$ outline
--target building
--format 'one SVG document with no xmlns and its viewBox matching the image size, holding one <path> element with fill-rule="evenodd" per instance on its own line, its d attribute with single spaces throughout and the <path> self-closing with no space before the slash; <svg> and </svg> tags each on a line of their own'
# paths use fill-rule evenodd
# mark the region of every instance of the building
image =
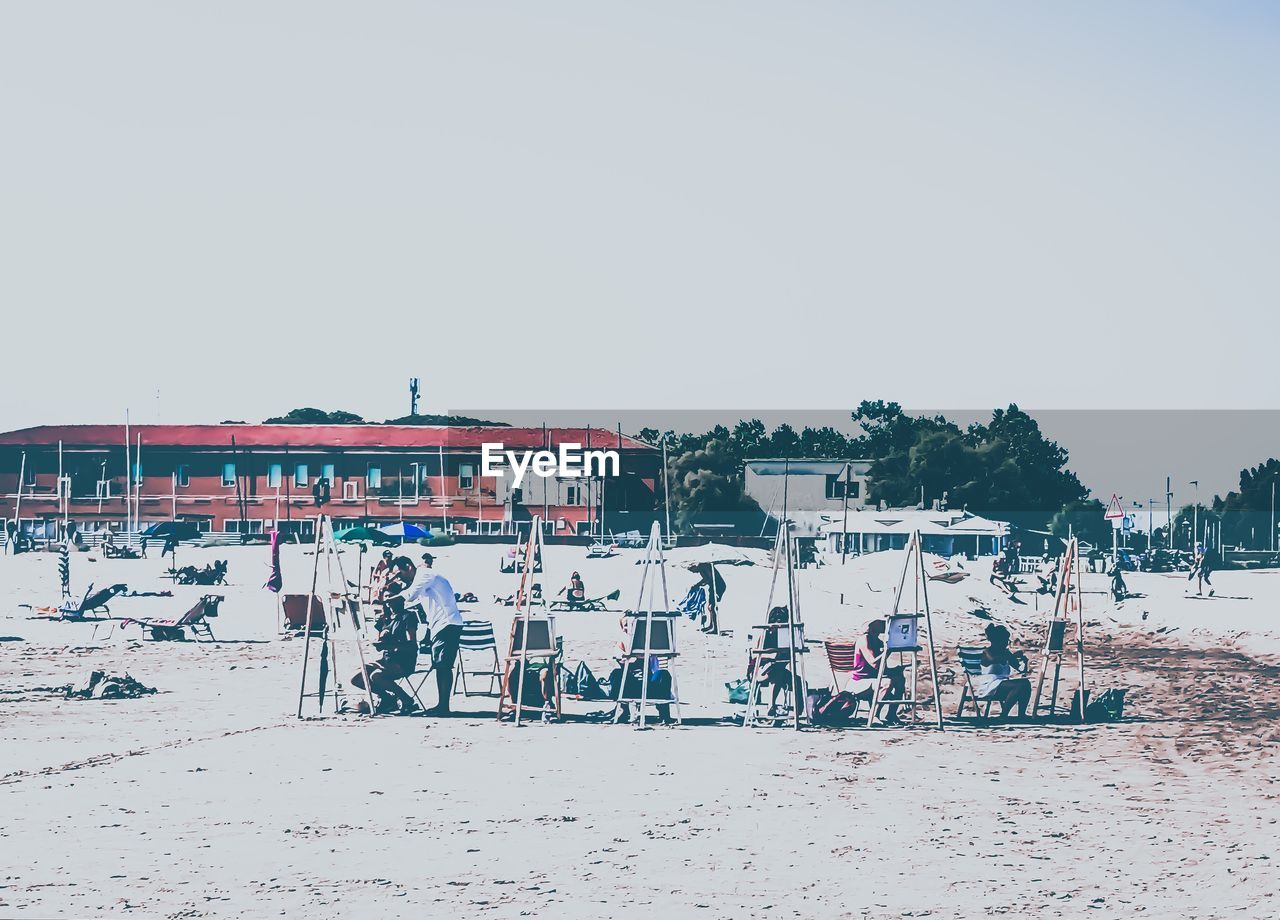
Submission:
<svg viewBox="0 0 1280 920">
<path fill-rule="evenodd" d="M 191 521 L 201 533 L 259 533 L 274 529 L 309 536 L 322 497 L 337 529 L 365 522 L 376 526 L 403 520 L 431 529 L 469 535 L 526 532 L 534 513 L 543 518 L 548 536 L 602 534 L 648 526 L 655 516 L 655 485 L 661 473 L 661 454 L 643 442 L 605 429 L 417 426 L 404 425 L 140 425 L 129 428 L 128 466 L 124 425 L 41 426 L 0 434 L 0 512 L 36 539 L 53 536 L 63 515 L 82 533 L 124 529 L 130 514 L 141 525 L 168 520 Z M 482 444 L 499 442 L 505 450 L 559 450 L 562 444 L 619 452 L 619 474 L 584 478 L 526 476 L 518 489 L 508 466 L 492 477 L 482 475 Z"/>
<path fill-rule="evenodd" d="M 994 555 L 1000 553 L 1009 534 L 1009 524 L 984 518 L 961 510 L 877 509 L 863 508 L 849 514 L 846 522 L 841 514 L 832 516 L 818 528 L 830 552 L 839 554 L 847 543 L 849 554 L 904 548 L 912 532 L 920 530 L 923 550 L 943 556 L 963 555 L 967 556 Z"/>
<path fill-rule="evenodd" d="M 867 478 L 872 461 L 864 460 L 789 459 L 754 459 L 745 462 L 744 493 L 756 502 L 765 513 L 776 521 L 782 515 L 784 496 L 786 504 L 786 516 L 794 523 L 794 532 L 804 536 L 817 535 L 819 526 L 835 515 L 842 515 L 846 507 L 852 512 L 867 505 Z"/>
</svg>

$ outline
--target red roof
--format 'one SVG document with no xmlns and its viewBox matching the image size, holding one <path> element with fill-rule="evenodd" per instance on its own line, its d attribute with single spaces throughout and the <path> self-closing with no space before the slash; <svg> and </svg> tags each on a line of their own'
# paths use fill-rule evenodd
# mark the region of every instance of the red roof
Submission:
<svg viewBox="0 0 1280 920">
<path fill-rule="evenodd" d="M 238 448 L 287 449 L 328 449 L 335 448 L 409 450 L 435 447 L 480 449 L 482 444 L 500 442 L 508 449 L 537 449 L 544 446 L 543 428 L 380 425 L 205 424 L 201 425 L 131 425 L 129 438 L 134 441 L 140 434 L 144 447 L 229 448 L 233 437 Z M 0 446 L 33 447 L 56 447 L 60 440 L 67 449 L 116 448 L 125 443 L 124 425 L 36 426 L 0 434 Z M 594 448 L 654 449 L 644 442 L 601 428 L 550 428 L 545 431 L 553 447 L 563 443 L 576 443 Z"/>
</svg>

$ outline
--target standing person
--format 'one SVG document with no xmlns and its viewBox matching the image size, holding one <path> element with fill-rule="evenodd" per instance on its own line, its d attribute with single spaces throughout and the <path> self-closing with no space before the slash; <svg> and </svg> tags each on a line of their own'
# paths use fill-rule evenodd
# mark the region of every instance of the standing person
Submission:
<svg viewBox="0 0 1280 920">
<path fill-rule="evenodd" d="M 704 587 L 705 595 L 705 603 L 702 616 L 701 631 L 710 634 L 718 634 L 718 607 L 726 589 L 726 584 L 723 578 L 712 563 L 700 563 L 695 570 L 699 576 L 699 584 Z"/>
<path fill-rule="evenodd" d="M 427 711 L 427 715 L 449 716 L 453 676 L 463 621 L 452 586 L 447 580 L 433 571 L 434 555 L 427 553 L 422 556 L 422 565 L 417 567 L 405 556 L 396 557 L 392 564 L 397 582 L 407 582 L 407 587 L 398 595 L 406 606 L 419 605 L 422 611 L 421 620 L 427 624 L 428 633 L 423 642 L 428 642 L 436 679 L 438 698 L 437 705 Z"/>
<path fill-rule="evenodd" d="M 1209 585 L 1209 596 L 1213 597 L 1215 593 L 1210 581 L 1210 576 L 1216 569 L 1216 558 L 1213 553 L 1202 544 L 1197 544 L 1195 561 L 1188 576 L 1188 582 L 1193 577 L 1197 578 L 1197 596 L 1202 595 L 1204 585 Z"/>
</svg>

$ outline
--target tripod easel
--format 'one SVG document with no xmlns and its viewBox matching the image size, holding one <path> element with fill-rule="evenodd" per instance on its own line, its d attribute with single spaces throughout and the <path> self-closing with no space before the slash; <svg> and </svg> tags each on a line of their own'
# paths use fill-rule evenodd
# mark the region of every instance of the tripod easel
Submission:
<svg viewBox="0 0 1280 920">
<path fill-rule="evenodd" d="M 616 722 L 623 703 L 635 703 L 638 708 L 637 728 L 644 728 L 648 704 L 674 706 L 676 722 L 682 724 L 676 678 L 672 672 L 670 700 L 650 700 L 648 672 L 651 659 L 660 658 L 669 662 L 677 656 L 674 631 L 680 615 L 672 613 L 668 592 L 660 524 L 654 521 L 646 548 L 638 600 L 635 609 L 626 613 L 631 620 L 627 646 L 620 657 L 620 676 L 613 716 Z M 626 694 L 629 670 L 638 660 L 640 669 L 640 692 L 638 696 Z M 661 585 L 662 609 L 655 610 L 656 591 L 659 580 Z M 656 566 L 659 575 L 652 575 Z M 646 585 L 649 589 L 646 603 Z"/>
<path fill-rule="evenodd" d="M 319 712 L 323 712 L 330 671 L 334 673 L 334 691 L 335 707 L 343 685 L 338 669 L 337 644 L 338 639 L 356 645 L 370 715 L 376 711 L 363 644 L 359 599 L 347 590 L 347 584 L 329 516 L 321 513 L 316 519 L 313 570 L 310 598 L 316 597 L 321 555 L 325 556 L 328 589 L 320 602 L 324 618 L 323 629 L 319 637 L 320 649 L 318 692 L 307 693 L 307 680 L 313 630 L 321 626 L 313 622 L 315 602 L 308 602 L 302 670 L 298 704 L 298 718 L 303 718 L 304 700 L 309 697 L 318 697 Z M 334 591 L 333 566 L 337 563 L 340 591 Z"/>
<path fill-rule="evenodd" d="M 543 707 L 525 706 L 524 699 L 527 665 L 530 658 L 547 660 L 547 666 L 553 669 L 560 652 L 556 645 L 554 618 L 548 612 L 536 617 L 531 614 L 532 602 L 528 588 L 534 575 L 534 560 L 545 557 L 542 529 L 540 516 L 534 515 L 525 551 L 523 569 L 515 598 L 516 614 L 511 626 L 508 654 L 504 658 L 502 687 L 496 716 L 500 722 L 509 711 L 513 711 L 516 726 L 521 725 L 524 711 L 541 711 Z M 554 681 L 553 702 L 555 715 L 558 719 L 562 710 L 558 681 Z M 513 675 L 517 682 L 514 694 L 510 685 Z"/>
<path fill-rule="evenodd" d="M 804 672 L 804 655 L 807 651 L 804 638 L 804 627 L 799 608 L 799 589 L 795 574 L 794 538 L 790 534 L 790 521 L 784 518 L 780 523 L 773 556 L 771 581 L 766 610 L 765 625 L 752 628 L 758 631 L 756 639 L 749 651 L 750 686 L 742 727 L 764 722 L 773 723 L 777 717 L 769 715 L 760 716 L 763 662 L 767 660 L 785 661 L 790 675 L 791 689 L 791 722 L 794 730 L 812 724 L 807 709 L 807 683 Z M 785 567 L 788 599 L 785 622 L 768 623 L 780 570 Z"/>
<path fill-rule="evenodd" d="M 1075 648 L 1079 688 L 1078 716 L 1083 723 L 1086 701 L 1083 631 L 1083 612 L 1078 540 L 1073 536 L 1068 543 L 1058 570 L 1058 583 L 1053 611 L 1047 624 L 1040 668 L 1031 709 L 1032 718 L 1038 718 L 1042 711 L 1041 701 L 1045 682 L 1051 665 L 1053 670 L 1049 700 L 1044 712 L 1048 718 L 1055 717 L 1061 670 L 1065 654 L 1066 634 L 1070 621 L 1070 610 L 1074 605 L 1076 625 Z"/>
<path fill-rule="evenodd" d="M 932 638 L 932 624 L 927 585 L 928 579 L 924 563 L 920 531 L 914 531 L 908 542 L 906 556 L 895 597 L 892 611 L 886 619 L 884 649 L 881 655 L 867 720 L 867 727 L 872 727 L 878 707 L 883 704 L 908 709 L 913 723 L 917 721 L 917 709 L 933 707 L 938 730 L 944 729 L 937 674 L 936 654 Z M 885 677 L 891 655 L 897 655 L 902 667 L 910 671 L 909 693 L 898 700 L 883 700 L 880 686 Z M 919 695 L 920 653 L 926 650 L 927 658 L 932 697 L 921 699 Z M 912 572 L 913 590 L 912 612 L 903 612 L 903 600 L 908 573 Z M 922 648 L 920 630 L 922 619 L 924 627 Z"/>
</svg>

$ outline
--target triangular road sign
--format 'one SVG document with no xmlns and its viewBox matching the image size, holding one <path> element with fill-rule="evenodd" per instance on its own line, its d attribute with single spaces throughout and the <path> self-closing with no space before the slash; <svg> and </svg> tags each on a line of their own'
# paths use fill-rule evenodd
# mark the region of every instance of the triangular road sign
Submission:
<svg viewBox="0 0 1280 920">
<path fill-rule="evenodd" d="M 1104 516 L 1106 520 L 1112 521 L 1123 520 L 1125 513 L 1117 495 L 1113 494 L 1107 508 L 1106 512 Z"/>
</svg>

